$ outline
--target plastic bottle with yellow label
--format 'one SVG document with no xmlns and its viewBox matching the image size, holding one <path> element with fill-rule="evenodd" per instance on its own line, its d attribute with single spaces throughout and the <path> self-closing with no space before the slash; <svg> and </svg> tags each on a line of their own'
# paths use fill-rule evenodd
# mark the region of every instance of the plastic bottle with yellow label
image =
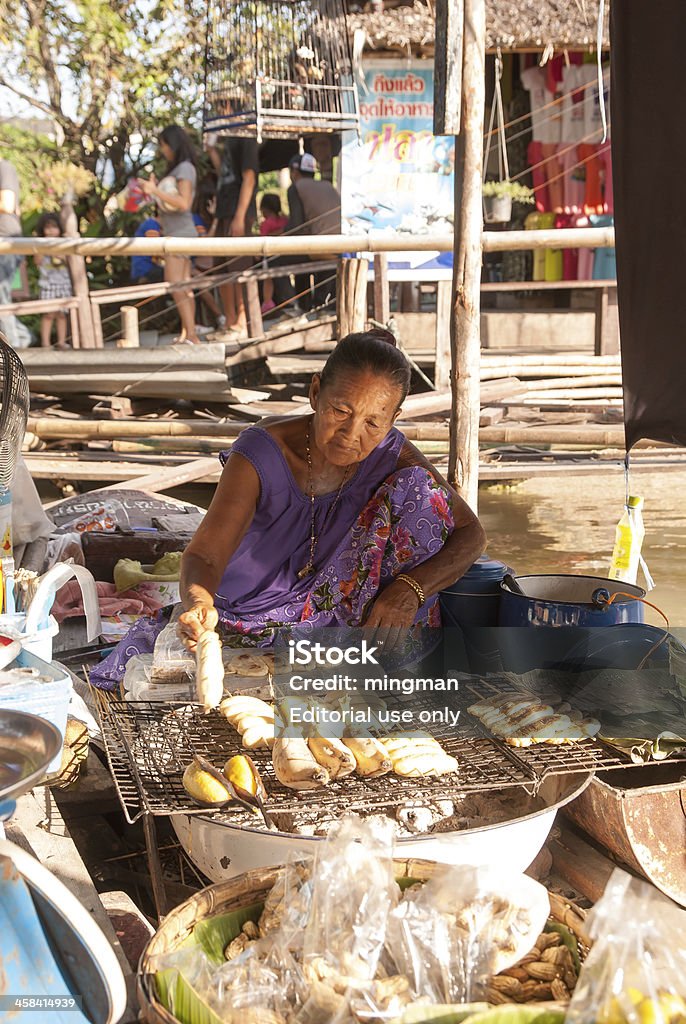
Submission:
<svg viewBox="0 0 686 1024">
<path fill-rule="evenodd" d="M 636 585 L 639 565 L 641 558 L 641 549 L 645 533 L 645 529 L 642 516 L 643 497 L 638 496 L 629 496 L 624 512 L 616 527 L 614 547 L 609 572 L 609 578 Z"/>
</svg>

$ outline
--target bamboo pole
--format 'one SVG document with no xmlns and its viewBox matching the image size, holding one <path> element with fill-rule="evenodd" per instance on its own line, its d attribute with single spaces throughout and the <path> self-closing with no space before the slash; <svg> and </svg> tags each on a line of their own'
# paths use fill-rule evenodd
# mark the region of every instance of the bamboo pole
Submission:
<svg viewBox="0 0 686 1024">
<path fill-rule="evenodd" d="M 122 348 L 138 348 L 140 344 L 139 337 L 139 324 L 138 307 L 129 305 L 121 306 L 122 330 L 122 336 L 117 343 L 117 347 Z"/>
<path fill-rule="evenodd" d="M 367 283 L 369 264 L 367 259 L 348 258 L 339 261 L 337 276 L 337 336 L 338 340 L 352 333 L 364 330 L 367 319 Z"/>
<path fill-rule="evenodd" d="M 254 424 L 247 422 L 216 423 L 199 420 L 120 420 L 65 420 L 47 417 L 30 417 L 27 426 L 27 433 L 42 441 L 69 440 L 73 441 L 145 439 L 153 437 L 161 442 L 165 437 L 184 438 L 235 438 L 243 429 Z M 479 442 L 491 445 L 521 443 L 544 446 L 562 444 L 624 449 L 624 432 L 622 426 L 608 427 L 603 424 L 537 425 L 499 425 L 482 428 L 479 433 Z M 405 423 L 401 420 L 396 424 L 410 441 L 447 441 L 449 437 L 449 424 L 445 422 Z M 674 446 L 643 439 L 636 444 L 640 448 L 670 448 Z"/>
<path fill-rule="evenodd" d="M 478 504 L 480 381 L 479 373 L 480 351 L 480 285 L 482 258 L 482 177 L 485 88 L 485 0 L 464 0 L 464 11 L 462 90 L 462 130 L 456 140 L 455 191 L 456 219 L 453 283 L 454 314 L 451 322 L 452 392 L 453 399 L 450 426 L 450 447 L 448 479 L 475 512 Z"/>
<path fill-rule="evenodd" d="M 71 278 L 74 295 L 78 300 L 78 323 L 79 349 L 93 349 L 98 347 L 95 334 L 90 301 L 89 284 L 85 264 L 84 256 L 75 247 L 66 258 Z M 61 205 L 61 218 L 65 239 L 69 239 L 72 245 L 76 246 L 80 240 L 77 218 L 74 211 L 71 196 L 65 196 Z"/>
<path fill-rule="evenodd" d="M 209 237 L 183 238 L 179 237 L 143 238 L 118 237 L 114 238 L 56 238 L 14 237 L 0 239 L 0 253 L 63 255 L 75 254 L 87 256 L 118 255 L 122 256 L 143 255 L 161 256 L 176 255 L 227 257 L 245 255 L 260 257 L 280 255 L 325 254 L 425 251 L 454 251 L 454 235 L 430 234 L 376 238 L 365 235 L 308 235 L 305 242 L 302 236 Z M 546 248 L 593 248 L 614 246 L 614 228 L 587 228 L 583 229 L 556 229 L 532 231 L 483 232 L 482 247 L 484 251 L 531 250 Z"/>
</svg>

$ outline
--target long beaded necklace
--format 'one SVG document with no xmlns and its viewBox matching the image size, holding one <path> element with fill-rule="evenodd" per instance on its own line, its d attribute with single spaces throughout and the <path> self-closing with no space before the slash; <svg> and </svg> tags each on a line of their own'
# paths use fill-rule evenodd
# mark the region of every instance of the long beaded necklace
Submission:
<svg viewBox="0 0 686 1024">
<path fill-rule="evenodd" d="M 315 530 L 315 501 L 310 444 L 312 421 L 309 422 L 306 437 L 306 452 L 308 471 L 308 487 L 310 502 L 311 518 L 310 541 L 310 549 L 308 561 L 297 573 L 297 579 L 303 579 L 315 573 L 314 558 L 318 540 Z M 326 515 L 320 531 L 321 535 L 337 505 L 344 486 L 348 478 L 350 467 L 346 467 L 346 469 L 333 502 Z"/>
</svg>

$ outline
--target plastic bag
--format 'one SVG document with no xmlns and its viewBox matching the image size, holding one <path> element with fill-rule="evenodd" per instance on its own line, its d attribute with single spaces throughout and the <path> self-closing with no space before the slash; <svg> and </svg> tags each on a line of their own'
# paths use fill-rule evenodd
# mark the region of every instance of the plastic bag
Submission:
<svg viewBox="0 0 686 1024">
<path fill-rule="evenodd" d="M 178 635 L 175 616 L 172 616 L 172 620 L 159 634 L 154 644 L 151 678 L 152 682 L 162 682 L 169 681 L 182 682 L 185 677 L 194 681 L 196 667 L 194 654 L 187 649 Z"/>
<path fill-rule="evenodd" d="M 549 900 L 545 888 L 526 876 L 519 875 L 509 876 L 468 866 L 450 866 L 439 872 L 423 885 L 408 889 L 401 903 L 390 916 L 386 945 L 385 964 L 392 963 L 396 973 L 409 978 L 414 996 L 435 1003 L 469 1002 L 483 997 L 488 980 L 494 974 L 512 965 L 532 948 L 549 915 Z"/>
<path fill-rule="evenodd" d="M 113 498 L 108 498 L 107 501 L 100 502 L 86 512 L 71 521 L 68 525 L 68 530 L 78 533 L 114 533 L 118 530 L 128 530 L 130 526 L 129 515 L 122 503 Z"/>
<path fill-rule="evenodd" d="M 569 1024 L 681 1024 L 686 1018 L 686 914 L 648 883 L 632 877 L 620 869 L 615 869 L 601 898 L 589 915 L 588 934 L 594 943 L 580 973 L 566 1019 Z"/>
<path fill-rule="evenodd" d="M 297 1017 L 298 1024 L 316 1024 L 348 1019 L 350 1002 L 357 998 L 367 1003 L 363 994 L 373 986 L 385 940 L 387 923 L 400 895 L 393 871 L 393 830 L 391 821 L 386 829 L 353 816 L 344 819 L 329 832 L 327 839 L 318 845 L 312 876 L 312 899 L 303 943 L 303 972 L 308 983 L 308 997 Z"/>
</svg>

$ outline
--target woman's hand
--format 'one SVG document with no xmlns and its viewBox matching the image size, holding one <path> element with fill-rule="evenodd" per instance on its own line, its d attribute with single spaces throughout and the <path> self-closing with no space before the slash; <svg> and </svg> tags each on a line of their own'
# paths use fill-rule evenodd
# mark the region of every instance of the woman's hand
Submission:
<svg viewBox="0 0 686 1024">
<path fill-rule="evenodd" d="M 374 601 L 363 627 L 376 630 L 375 640 L 384 646 L 384 650 L 391 650 L 400 644 L 404 636 L 413 624 L 419 608 L 418 597 L 409 586 L 401 581 L 392 581 L 384 589 Z"/>
<path fill-rule="evenodd" d="M 189 650 L 194 650 L 198 640 L 203 633 L 215 629 L 218 622 L 218 613 L 214 606 L 197 604 L 180 615 L 177 624 L 177 632 L 180 638 Z"/>
</svg>

